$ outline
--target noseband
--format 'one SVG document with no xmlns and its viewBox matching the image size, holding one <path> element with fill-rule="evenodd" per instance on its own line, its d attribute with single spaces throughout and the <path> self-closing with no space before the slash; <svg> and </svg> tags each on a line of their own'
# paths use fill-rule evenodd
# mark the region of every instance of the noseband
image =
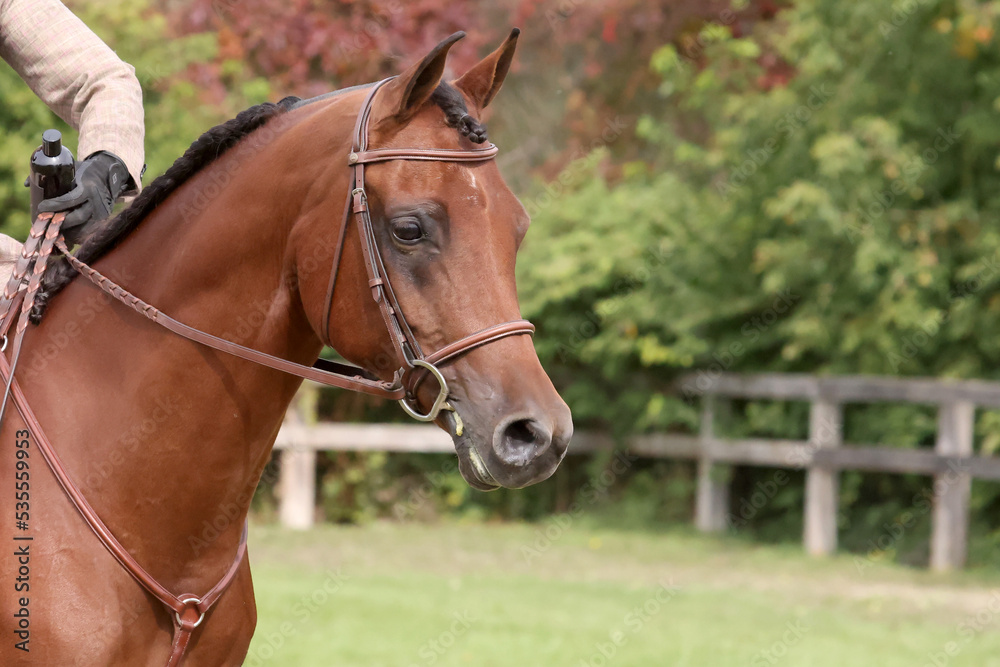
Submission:
<svg viewBox="0 0 1000 667">
<path fill-rule="evenodd" d="M 325 303 L 322 334 L 330 344 L 330 316 L 345 236 L 352 212 L 356 219 L 371 294 L 380 311 L 400 366 L 396 378 L 407 394 L 399 401 L 405 412 L 418 421 L 434 421 L 441 409 L 451 409 L 447 402 L 448 386 L 438 367 L 473 349 L 512 335 L 533 334 L 535 327 L 526 320 L 515 320 L 491 326 L 461 338 L 428 355 L 424 353 L 405 317 L 390 282 L 377 241 L 369 209 L 365 181 L 365 165 L 374 163 L 399 160 L 414 161 L 477 162 L 494 159 L 499 149 L 491 143 L 487 147 L 469 150 L 401 148 L 368 149 L 368 135 L 370 115 L 376 94 L 380 88 L 395 77 L 390 77 L 375 84 L 367 95 L 355 123 L 352 152 L 348 155 L 348 164 L 352 171 L 354 189 L 348 195 Z M 421 382 L 429 373 L 439 385 L 438 394 L 427 413 L 421 413 L 416 404 L 416 390 Z"/>
</svg>

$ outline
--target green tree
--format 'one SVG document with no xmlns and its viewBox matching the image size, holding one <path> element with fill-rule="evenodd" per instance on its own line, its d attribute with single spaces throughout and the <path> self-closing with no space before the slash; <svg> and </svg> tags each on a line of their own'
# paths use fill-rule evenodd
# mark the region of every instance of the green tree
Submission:
<svg viewBox="0 0 1000 667">
<path fill-rule="evenodd" d="M 1000 159 L 1000 65 L 996 36 L 1000 3 L 805 0 L 737 39 L 731 26 L 709 22 L 699 32 L 700 58 L 685 58 L 675 44 L 664 45 L 650 63 L 660 76 L 659 99 L 633 130 L 654 156 L 650 161 L 615 165 L 601 150 L 578 162 L 526 199 L 534 221 L 519 264 L 523 312 L 538 324 L 537 347 L 581 423 L 606 426 L 619 433 L 658 428 L 694 428 L 696 401 L 718 373 L 775 371 L 1000 378 L 1000 278 Z M 926 479 L 850 474 L 843 481 L 844 542 L 858 549 L 927 484 Z M 934 417 L 921 407 L 848 407 L 846 439 L 912 447 L 933 442 Z M 753 404 L 741 407 L 740 432 L 802 438 L 806 406 Z M 798 533 L 798 477 L 757 519 L 756 528 L 772 536 Z M 996 485 L 976 487 L 973 503 L 990 534 L 981 544 L 999 542 Z M 984 413 L 977 426 L 983 450 L 994 451 L 1000 438 L 995 413 Z M 923 559 L 925 522 L 899 546 L 907 559 Z M 740 471 L 743 489 L 769 471 Z"/>
<path fill-rule="evenodd" d="M 661 426 L 687 414 L 659 394 L 678 374 L 703 369 L 998 377 L 1000 341 L 984 334 L 1000 325 L 1000 234 L 991 222 L 1000 206 L 997 149 L 1000 133 L 1000 69 L 994 35 L 1000 3 L 909 3 L 904 10 L 887 1 L 847 4 L 813 0 L 784 11 L 774 23 L 758 23 L 754 35 L 737 39 L 726 26 L 708 23 L 702 30 L 705 63 L 691 62 L 669 44 L 656 53 L 651 65 L 662 77 L 660 102 L 637 124 L 636 137 L 657 148 L 655 161 L 611 169 L 598 153 L 565 171 L 556 183 L 527 200 L 535 221 L 520 264 L 524 310 L 541 324 L 539 347 L 568 383 L 579 416 L 598 420 L 617 413 L 632 427 Z M 696 382 L 684 388 L 697 395 Z"/>
</svg>

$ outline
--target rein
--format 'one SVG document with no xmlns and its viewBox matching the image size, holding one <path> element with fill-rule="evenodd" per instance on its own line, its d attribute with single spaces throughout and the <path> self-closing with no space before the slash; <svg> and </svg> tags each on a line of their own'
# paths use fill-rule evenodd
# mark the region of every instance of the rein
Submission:
<svg viewBox="0 0 1000 667">
<path fill-rule="evenodd" d="M 499 150 L 493 145 L 473 150 L 368 148 L 368 124 L 375 93 L 392 78 L 376 83 L 364 101 L 355 125 L 353 147 L 348 159 L 354 186 L 348 196 L 325 302 L 322 332 L 323 342 L 329 344 L 329 318 L 347 228 L 352 212 L 356 217 L 371 295 L 378 305 L 400 365 L 391 382 L 380 380 L 358 367 L 320 359 L 309 367 L 231 342 L 175 320 L 133 294 L 71 254 L 59 232 L 65 213 L 40 213 L 34 222 L 31 232 L 0 301 L 0 352 L 6 350 L 10 329 L 17 321 L 10 358 L 0 354 L 0 378 L 6 385 L 0 412 L 0 424 L 10 397 L 64 492 L 107 550 L 137 582 L 174 614 L 174 633 L 167 667 L 180 666 L 194 631 L 234 579 L 246 553 L 247 525 L 243 530 L 235 558 L 225 575 L 205 595 L 175 594 L 157 581 L 133 558 L 104 523 L 69 476 L 14 376 L 29 317 L 50 256 L 57 248 L 78 273 L 113 298 L 175 334 L 211 348 L 266 367 L 324 384 L 400 401 L 405 411 L 419 421 L 434 421 L 441 410 L 450 410 L 447 384 L 438 367 L 471 350 L 509 336 L 534 333 L 534 326 L 526 320 L 515 320 L 488 327 L 457 340 L 428 355 L 424 353 L 406 320 L 391 286 L 378 245 L 368 207 L 364 177 L 365 165 L 392 160 L 429 160 L 459 162 L 492 160 Z M 429 410 L 422 414 L 416 405 L 415 390 L 428 373 L 439 383 L 438 394 Z"/>
</svg>

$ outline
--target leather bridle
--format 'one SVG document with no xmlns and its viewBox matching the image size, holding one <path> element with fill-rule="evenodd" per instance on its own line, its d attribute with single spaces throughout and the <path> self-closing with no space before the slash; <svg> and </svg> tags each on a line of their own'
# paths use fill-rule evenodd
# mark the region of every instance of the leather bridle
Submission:
<svg viewBox="0 0 1000 667">
<path fill-rule="evenodd" d="M 365 169 L 368 164 L 397 160 L 416 161 L 477 162 L 493 159 L 499 150 L 494 144 L 475 149 L 392 148 L 370 149 L 368 145 L 369 122 L 374 100 L 379 89 L 395 77 L 390 77 L 373 85 L 363 103 L 354 127 L 352 150 L 348 157 L 348 164 L 352 170 L 353 188 L 347 199 L 323 311 L 322 335 L 330 342 L 330 317 L 345 237 L 352 211 L 355 217 L 372 297 L 378 306 L 402 372 L 398 376 L 407 393 L 400 401 L 401 406 L 413 418 L 419 421 L 434 421 L 441 409 L 451 409 L 447 403 L 448 386 L 438 367 L 475 348 L 514 335 L 533 334 L 535 328 L 529 321 L 520 319 L 491 326 L 457 340 L 428 355 L 423 350 L 407 321 L 390 282 L 377 241 L 371 217 L 365 183 Z M 428 373 L 434 377 L 439 387 L 437 396 L 426 413 L 421 413 L 416 405 L 416 389 Z"/>
<path fill-rule="evenodd" d="M 390 283 L 379 249 L 368 207 L 364 178 L 365 164 L 396 160 L 430 160 L 456 162 L 474 162 L 492 159 L 499 150 L 493 145 L 473 150 L 368 148 L 368 122 L 376 92 L 392 78 L 376 83 L 364 101 L 355 126 L 353 148 L 348 158 L 354 186 L 348 197 L 325 302 L 322 331 L 324 342 L 330 342 L 330 316 L 345 236 L 352 211 L 356 217 L 369 284 L 401 366 L 390 383 L 371 376 L 361 368 L 320 359 L 311 368 L 218 337 L 175 320 L 131 293 L 70 253 L 59 231 L 66 214 L 39 213 L 0 301 L 0 352 L 6 349 L 8 335 L 16 322 L 10 359 L 0 353 L 0 378 L 7 384 L 0 410 L 0 423 L 10 396 L 62 489 L 103 545 L 134 579 L 174 614 L 174 635 L 167 667 L 181 664 L 194 631 L 234 579 L 245 554 L 247 534 L 245 525 L 235 558 L 223 577 L 205 595 L 173 594 L 138 563 L 104 523 L 69 476 L 14 376 L 23 338 L 49 257 L 57 248 L 75 270 L 111 297 L 178 335 L 214 349 L 280 371 L 328 385 L 399 400 L 405 411 L 419 421 L 434 421 L 441 410 L 453 409 L 447 404 L 448 386 L 438 367 L 477 347 L 514 335 L 533 334 L 534 326 L 522 319 L 491 326 L 464 337 L 429 354 L 425 354 L 405 318 Z M 425 414 L 415 404 L 415 390 L 428 373 L 439 383 L 438 395 Z"/>
</svg>

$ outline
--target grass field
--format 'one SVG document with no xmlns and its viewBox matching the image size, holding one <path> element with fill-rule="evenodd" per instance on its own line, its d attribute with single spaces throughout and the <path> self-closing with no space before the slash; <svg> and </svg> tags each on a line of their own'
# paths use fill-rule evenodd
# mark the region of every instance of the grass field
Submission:
<svg viewBox="0 0 1000 667">
<path fill-rule="evenodd" d="M 302 534 L 270 526 L 255 526 L 249 539 L 260 621 L 245 665 L 400 667 L 423 666 L 544 667 L 750 666 L 1000 667 L 1000 574 L 992 571 L 941 576 L 848 556 L 819 560 L 806 558 L 797 547 L 758 547 L 730 538 L 708 538 L 680 530 L 655 534 L 586 526 L 576 524 L 474 524 L 404 525 L 380 523 L 359 528 L 325 526 Z"/>
</svg>

